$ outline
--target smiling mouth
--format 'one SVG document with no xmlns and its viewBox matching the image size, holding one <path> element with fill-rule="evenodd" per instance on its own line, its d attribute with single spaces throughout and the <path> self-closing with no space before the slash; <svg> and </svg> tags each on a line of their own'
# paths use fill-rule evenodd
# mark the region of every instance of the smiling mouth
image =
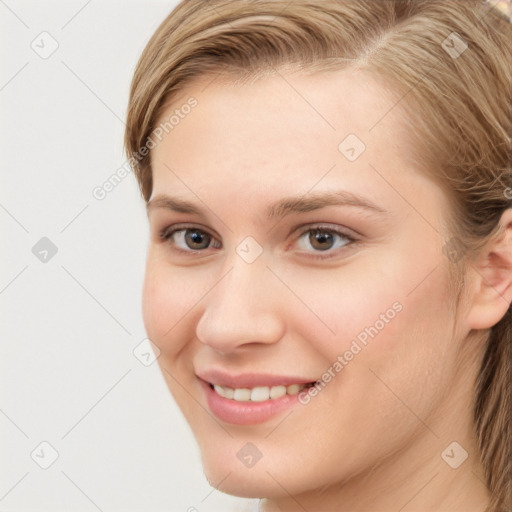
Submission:
<svg viewBox="0 0 512 512">
<path fill-rule="evenodd" d="M 304 384 L 292 384 L 287 386 L 281 385 L 267 387 L 269 386 L 259 386 L 251 388 L 232 388 L 225 386 L 216 385 L 209 383 L 210 388 L 214 390 L 219 395 L 224 398 L 240 402 L 261 402 L 269 400 L 273 400 L 281 398 L 286 395 L 296 395 L 305 389 L 313 386 L 315 382 Z"/>
</svg>

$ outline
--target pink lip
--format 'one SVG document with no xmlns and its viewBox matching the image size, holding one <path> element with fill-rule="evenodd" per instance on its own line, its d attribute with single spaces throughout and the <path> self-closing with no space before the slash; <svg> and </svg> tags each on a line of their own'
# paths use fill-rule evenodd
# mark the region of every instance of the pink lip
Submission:
<svg viewBox="0 0 512 512">
<path fill-rule="evenodd" d="M 204 381 L 215 385 L 226 386 L 232 388 L 253 388 L 259 386 L 266 386 L 270 387 L 280 385 L 287 386 L 293 384 L 306 384 L 317 381 L 314 379 L 305 379 L 300 377 L 250 373 L 233 376 L 219 370 L 212 369 L 212 370 L 201 371 L 197 372 L 196 376 Z"/>
<path fill-rule="evenodd" d="M 242 402 L 222 397 L 212 389 L 211 384 L 233 388 L 247 388 L 251 389 L 258 386 L 266 386 L 270 387 L 280 385 L 287 386 L 293 384 L 309 384 L 317 379 L 306 379 L 301 377 L 266 374 L 248 373 L 236 375 L 231 375 L 221 370 L 212 368 L 204 371 L 197 371 L 196 375 L 205 393 L 209 410 L 219 419 L 227 423 L 238 425 L 251 425 L 265 422 L 276 415 L 298 403 L 298 395 L 285 395 L 277 399 L 271 399 L 261 402 Z"/>
<path fill-rule="evenodd" d="M 261 402 L 241 402 L 229 399 L 223 398 L 213 390 L 210 384 L 199 378 L 198 380 L 205 393 L 208 407 L 212 414 L 222 421 L 226 423 L 237 425 L 252 425 L 262 423 L 298 403 L 298 395 L 286 395 L 277 399 L 271 399 Z"/>
</svg>

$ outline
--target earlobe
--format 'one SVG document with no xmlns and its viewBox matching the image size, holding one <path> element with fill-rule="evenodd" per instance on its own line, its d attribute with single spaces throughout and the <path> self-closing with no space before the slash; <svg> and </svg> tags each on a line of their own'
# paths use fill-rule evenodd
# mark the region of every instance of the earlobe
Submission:
<svg viewBox="0 0 512 512">
<path fill-rule="evenodd" d="M 471 273 L 474 280 L 472 304 L 467 319 L 470 329 L 488 329 L 497 324 L 506 313 L 512 301 L 512 209 L 506 209 L 502 215 L 500 222 L 502 229 L 501 234 L 490 242 L 482 251 L 478 261 L 472 265 Z"/>
</svg>

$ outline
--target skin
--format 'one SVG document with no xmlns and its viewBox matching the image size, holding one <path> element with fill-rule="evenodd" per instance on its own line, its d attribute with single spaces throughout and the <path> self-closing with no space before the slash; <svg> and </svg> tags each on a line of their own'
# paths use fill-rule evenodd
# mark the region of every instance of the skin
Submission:
<svg viewBox="0 0 512 512">
<path fill-rule="evenodd" d="M 263 497 L 261 511 L 483 511 L 488 499 L 471 420 L 473 388 L 482 352 L 482 341 L 467 342 L 472 330 L 489 328 L 504 315 L 511 299 L 509 251 L 495 251 L 470 273 L 468 303 L 455 317 L 451 304 L 448 277 L 450 261 L 442 251 L 449 237 L 442 224 L 450 205 L 442 189 L 413 167 L 407 157 L 414 153 L 401 122 L 405 114 L 399 105 L 387 113 L 396 102 L 379 83 L 363 71 L 347 70 L 306 75 L 289 71 L 241 84 L 209 76 L 191 83 L 162 116 L 167 117 L 193 95 L 199 105 L 152 150 L 153 198 L 164 194 L 190 201 L 205 211 L 201 214 L 178 213 L 163 207 L 149 207 L 150 236 L 143 296 L 143 316 L 148 336 L 161 350 L 158 362 L 170 390 L 191 427 L 200 446 L 205 474 L 212 485 L 227 493 L 245 497 Z M 348 349 L 356 336 L 398 301 L 403 309 L 306 405 L 299 404 L 260 425 L 238 426 L 220 421 L 209 413 L 206 400 L 195 374 L 198 368 L 215 367 L 234 375 L 251 372 L 294 376 L 316 381 Z M 351 206 L 330 206 L 277 219 L 266 218 L 267 206 L 286 197 L 344 189 L 367 198 L 389 213 L 375 213 Z M 359 238 L 352 244 L 334 233 L 333 248 L 321 251 L 297 230 L 320 225 L 353 231 Z M 158 236 L 165 227 L 184 223 L 211 235 L 211 245 L 193 254 L 182 235 L 165 241 Z M 356 161 L 349 162 L 337 147 L 350 132 L 365 141 L 366 149 Z M 263 253 L 250 265 L 236 253 L 236 247 L 249 235 L 263 248 Z M 457 470 L 449 466 L 440 455 L 455 440 L 469 455 Z M 256 445 L 263 457 L 251 468 L 243 466 L 236 454 L 248 441 Z M 501 271 L 494 270 L 499 258 Z"/>
</svg>

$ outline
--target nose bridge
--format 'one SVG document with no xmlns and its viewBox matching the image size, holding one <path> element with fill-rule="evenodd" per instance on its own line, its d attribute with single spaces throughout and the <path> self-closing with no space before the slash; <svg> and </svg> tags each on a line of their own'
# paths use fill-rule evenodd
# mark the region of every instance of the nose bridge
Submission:
<svg viewBox="0 0 512 512">
<path fill-rule="evenodd" d="M 262 262 L 252 264 L 248 264 L 240 260 L 237 256 L 233 260 L 230 271 L 226 274 L 224 279 L 220 282 L 215 294 L 215 299 L 213 307 L 220 311 L 229 306 L 230 310 L 255 314 L 258 308 L 257 299 L 261 292 L 261 285 L 265 278 L 264 274 L 268 271 Z M 260 301 L 260 308 L 263 306 L 265 301 Z"/>
<path fill-rule="evenodd" d="M 277 297 L 272 285 L 271 274 L 267 267 L 263 257 L 259 257 L 250 263 L 237 253 L 226 259 L 226 264 L 223 268 L 222 276 L 205 298 L 204 312 L 197 325 L 197 335 L 200 341 L 221 352 L 229 352 L 241 345 L 249 343 L 272 343 L 278 341 L 283 333 L 283 320 L 279 315 Z"/>
</svg>

